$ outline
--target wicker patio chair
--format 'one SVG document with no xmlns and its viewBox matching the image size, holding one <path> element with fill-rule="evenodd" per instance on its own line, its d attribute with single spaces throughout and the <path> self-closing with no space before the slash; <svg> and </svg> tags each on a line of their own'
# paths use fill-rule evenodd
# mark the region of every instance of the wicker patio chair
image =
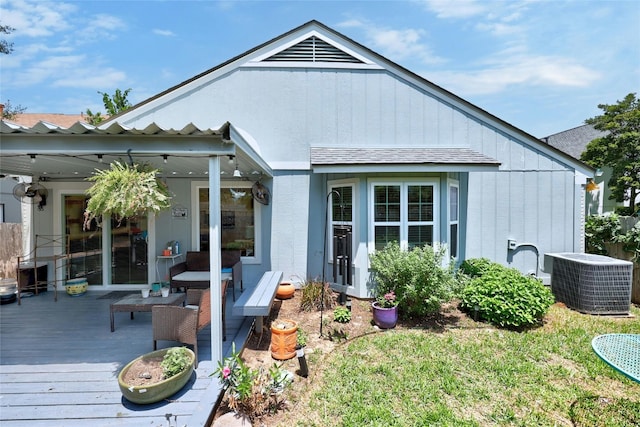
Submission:
<svg viewBox="0 0 640 427">
<path fill-rule="evenodd" d="M 186 307 L 172 306 L 152 306 L 153 349 L 157 350 L 157 340 L 175 341 L 193 346 L 196 357 L 196 368 L 198 361 L 198 339 L 197 334 L 211 322 L 210 289 L 187 289 Z M 227 283 L 226 279 L 222 284 L 222 316 L 223 340 L 226 340 L 226 319 L 225 306 Z"/>
</svg>

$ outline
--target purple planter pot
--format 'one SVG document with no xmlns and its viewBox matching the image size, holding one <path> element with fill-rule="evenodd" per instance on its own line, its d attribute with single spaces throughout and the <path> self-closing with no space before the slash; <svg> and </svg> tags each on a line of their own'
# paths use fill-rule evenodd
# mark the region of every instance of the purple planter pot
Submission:
<svg viewBox="0 0 640 427">
<path fill-rule="evenodd" d="M 398 319 L 397 307 L 387 308 L 383 308 L 379 307 L 377 301 L 372 303 L 373 316 L 373 320 L 375 324 L 379 327 L 383 329 L 389 329 L 395 327 Z"/>
</svg>

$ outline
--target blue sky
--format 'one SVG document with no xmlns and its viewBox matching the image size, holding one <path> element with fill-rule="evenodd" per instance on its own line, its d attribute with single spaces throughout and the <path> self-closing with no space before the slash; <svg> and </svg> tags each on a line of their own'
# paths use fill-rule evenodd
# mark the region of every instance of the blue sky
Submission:
<svg viewBox="0 0 640 427">
<path fill-rule="evenodd" d="M 86 110 L 105 111 L 98 91 L 111 94 L 117 89 L 133 88 L 128 99 L 135 104 L 313 19 L 317 20 L 391 60 L 536 137 L 542 137 L 581 125 L 585 119 L 600 114 L 597 104 L 612 104 L 640 88 L 640 2 L 632 0 L 614 1 L 476 1 L 454 0 L 368 1 L 94 1 L 66 1 L 1 0 L 0 23 L 15 28 L 15 32 L 0 37 L 14 44 L 14 53 L 0 56 L 0 101 L 26 107 L 28 113 L 60 113 L 77 114 Z"/>
</svg>

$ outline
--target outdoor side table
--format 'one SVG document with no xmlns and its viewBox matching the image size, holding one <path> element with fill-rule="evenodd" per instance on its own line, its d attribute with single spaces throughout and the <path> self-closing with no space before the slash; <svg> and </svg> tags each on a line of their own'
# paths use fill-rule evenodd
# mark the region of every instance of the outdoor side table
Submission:
<svg viewBox="0 0 640 427">
<path fill-rule="evenodd" d="M 603 334 L 595 337 L 592 341 L 592 347 L 596 354 L 604 361 L 619 372 L 635 381 L 640 382 L 640 334 Z"/>
<path fill-rule="evenodd" d="M 114 312 L 130 312 L 132 320 L 134 317 L 134 312 L 151 312 L 154 305 L 167 305 L 178 306 L 183 305 L 186 297 L 185 293 L 173 293 L 166 297 L 156 296 L 150 296 L 144 299 L 139 293 L 127 296 L 110 304 L 110 322 L 111 332 L 115 331 L 114 316 Z"/>
</svg>

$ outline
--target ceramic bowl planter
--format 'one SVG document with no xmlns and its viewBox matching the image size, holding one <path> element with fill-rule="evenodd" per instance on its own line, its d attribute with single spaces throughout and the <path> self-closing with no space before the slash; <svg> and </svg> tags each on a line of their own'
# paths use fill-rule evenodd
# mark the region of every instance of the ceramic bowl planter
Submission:
<svg viewBox="0 0 640 427">
<path fill-rule="evenodd" d="M 147 359 L 157 358 L 162 359 L 170 348 L 165 348 L 141 356 L 133 360 L 122 369 L 118 376 L 118 381 L 120 389 L 124 397 L 131 402 L 139 404 L 148 404 L 157 402 L 169 397 L 181 390 L 191 378 L 194 369 L 195 359 L 195 354 L 189 349 L 185 348 L 189 355 L 190 363 L 187 369 L 171 377 L 154 384 L 138 386 L 133 386 L 125 383 L 124 379 L 128 371 L 136 362 Z"/>
<path fill-rule="evenodd" d="M 285 319 L 275 319 L 271 325 L 271 349 L 272 357 L 277 360 L 287 360 L 292 358 L 296 355 L 297 335 L 298 326 L 296 321 Z"/>
<path fill-rule="evenodd" d="M 277 298 L 282 300 L 292 298 L 295 292 L 295 286 L 290 282 L 281 282 L 278 287 L 277 291 L 276 292 L 276 296 Z"/>
<path fill-rule="evenodd" d="M 395 328 L 398 319 L 397 306 L 389 308 L 383 308 L 379 306 L 377 301 L 372 302 L 373 319 L 374 323 L 380 328 L 385 329 Z"/>
<path fill-rule="evenodd" d="M 79 278 L 75 279 L 71 279 L 66 282 L 65 287 L 67 294 L 71 296 L 75 297 L 83 295 L 87 292 L 88 287 L 88 283 L 86 278 Z"/>
</svg>

